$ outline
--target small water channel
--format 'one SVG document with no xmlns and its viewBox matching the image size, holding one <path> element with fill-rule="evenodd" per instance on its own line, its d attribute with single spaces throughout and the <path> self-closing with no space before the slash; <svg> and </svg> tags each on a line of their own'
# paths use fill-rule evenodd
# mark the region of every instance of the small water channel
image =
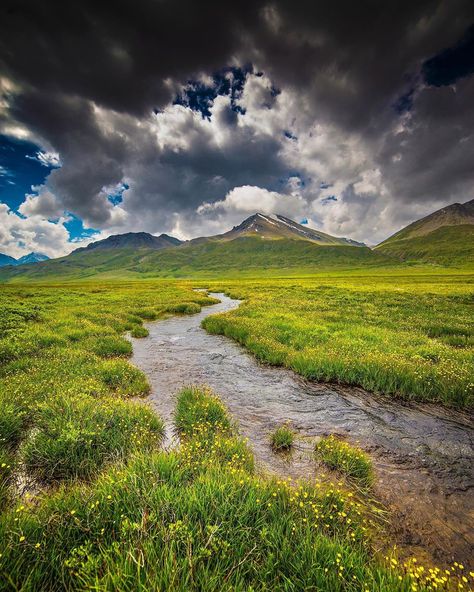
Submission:
<svg viewBox="0 0 474 592">
<path fill-rule="evenodd" d="M 322 472 L 311 452 L 314 440 L 323 435 L 334 433 L 360 445 L 372 455 L 377 472 L 376 497 L 390 508 L 392 516 L 393 539 L 410 552 L 429 557 L 443 564 L 456 559 L 468 564 L 474 549 L 474 425 L 468 416 L 433 406 L 409 405 L 372 395 L 360 389 L 306 382 L 290 370 L 262 365 L 242 347 L 226 337 L 211 335 L 200 327 L 202 319 L 209 315 L 229 311 L 239 306 L 239 302 L 219 293 L 211 294 L 220 300 L 219 304 L 205 307 L 196 315 L 174 317 L 148 324 L 149 338 L 133 340 L 133 363 L 147 375 L 152 387 L 150 401 L 167 426 L 165 445 L 173 445 L 173 415 L 176 394 L 183 385 L 206 384 L 219 394 L 238 423 L 241 433 L 248 438 L 260 467 L 268 472 L 295 478 L 311 478 Z M 289 456 L 273 455 L 268 443 L 268 434 L 276 425 L 289 420 L 299 435 L 296 450 Z"/>
</svg>

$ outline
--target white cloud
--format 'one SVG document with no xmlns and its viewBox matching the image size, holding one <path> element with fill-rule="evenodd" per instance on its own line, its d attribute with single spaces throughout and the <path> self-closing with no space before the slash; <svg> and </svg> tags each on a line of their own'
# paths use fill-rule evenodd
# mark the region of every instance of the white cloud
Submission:
<svg viewBox="0 0 474 592">
<path fill-rule="evenodd" d="M 50 167 L 55 168 L 59 167 L 62 165 L 60 157 L 57 152 L 38 151 L 35 156 L 26 155 L 26 158 L 37 161 L 42 165 L 46 167 Z"/>
<path fill-rule="evenodd" d="M 287 195 L 267 190 L 260 187 L 246 185 L 232 189 L 223 200 L 210 203 L 204 203 L 197 209 L 197 213 L 202 215 L 213 210 L 223 213 L 233 213 L 241 215 L 252 214 L 258 211 L 262 213 L 269 214 L 278 213 L 290 215 L 303 215 L 305 208 L 305 202 L 299 195 Z"/>
<path fill-rule="evenodd" d="M 56 219 L 61 217 L 64 213 L 64 208 L 60 201 L 44 186 L 35 186 L 31 188 L 39 193 L 35 194 L 30 194 L 26 195 L 25 200 L 19 207 L 19 213 L 26 217 L 35 216 L 47 219 Z"/>
<path fill-rule="evenodd" d="M 42 253 L 52 257 L 59 257 L 78 247 L 77 243 L 73 245 L 69 242 L 69 234 L 64 224 L 67 220 L 61 217 L 56 223 L 46 220 L 40 216 L 34 215 L 27 217 L 22 217 L 11 211 L 6 204 L 0 204 L 0 252 L 18 258 L 33 251 Z M 81 246 L 87 244 L 96 238 L 80 241 Z"/>
</svg>

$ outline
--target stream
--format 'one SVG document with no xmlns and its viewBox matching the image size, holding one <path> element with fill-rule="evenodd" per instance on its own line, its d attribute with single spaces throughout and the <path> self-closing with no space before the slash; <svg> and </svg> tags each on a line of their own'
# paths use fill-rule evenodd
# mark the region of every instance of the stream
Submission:
<svg viewBox="0 0 474 592">
<path fill-rule="evenodd" d="M 150 402 L 166 424 L 165 446 L 174 446 L 173 415 L 177 393 L 182 385 L 207 384 L 220 396 L 237 422 L 242 435 L 248 438 L 259 467 L 267 473 L 309 479 L 326 472 L 315 460 L 312 450 L 316 438 L 333 433 L 359 445 L 371 454 L 376 472 L 375 496 L 391 511 L 390 536 L 404 554 L 411 554 L 446 565 L 454 560 L 470 564 L 474 555 L 474 426 L 470 417 L 432 405 L 410 405 L 371 394 L 362 389 L 307 382 L 290 370 L 262 365 L 241 346 L 228 338 L 209 334 L 200 327 L 202 319 L 209 315 L 229 311 L 238 307 L 240 302 L 220 293 L 211 295 L 219 299 L 221 303 L 205 307 L 196 315 L 175 317 L 147 324 L 149 338 L 132 340 L 134 352 L 132 362 L 146 374 L 151 385 Z M 290 422 L 298 434 L 295 450 L 289 455 L 275 455 L 270 448 L 267 436 L 278 424 Z"/>
</svg>

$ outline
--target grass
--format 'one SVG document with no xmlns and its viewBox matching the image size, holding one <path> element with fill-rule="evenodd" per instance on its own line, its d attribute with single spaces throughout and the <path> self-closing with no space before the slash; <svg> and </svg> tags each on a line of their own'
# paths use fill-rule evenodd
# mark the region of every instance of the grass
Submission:
<svg viewBox="0 0 474 592">
<path fill-rule="evenodd" d="M 163 424 L 151 409 L 139 403 L 132 403 L 105 397 L 98 406 L 97 401 L 87 396 L 62 397 L 56 400 L 44 402 L 38 406 L 35 428 L 26 441 L 22 451 L 22 458 L 28 472 L 41 482 L 50 483 L 62 480 L 76 478 L 86 479 L 94 477 L 102 469 L 105 464 L 125 458 L 135 450 L 150 451 L 158 447 L 164 434 Z"/>
<path fill-rule="evenodd" d="M 374 475 L 372 463 L 369 456 L 360 448 L 352 446 L 346 442 L 338 439 L 332 435 L 321 439 L 315 446 L 315 452 L 325 465 L 342 473 L 364 487 L 370 487 L 374 480 Z"/>
<path fill-rule="evenodd" d="M 123 335 L 146 336 L 143 321 L 196 312 L 214 300 L 191 290 L 191 283 L 173 281 L 105 282 L 95 281 L 62 285 L 15 284 L 2 286 L 0 296 L 0 589 L 5 590 L 134 590 L 270 590 L 401 591 L 445 589 L 462 581 L 455 574 L 445 583 L 441 572 L 418 572 L 415 564 L 400 565 L 380 559 L 372 549 L 372 524 L 362 497 L 358 502 L 349 490 L 320 482 L 310 484 L 264 478 L 256 472 L 254 458 L 246 441 L 241 438 L 221 401 L 206 388 L 189 386 L 177 398 L 175 421 L 182 445 L 176 451 L 160 451 L 162 424 L 145 404 L 134 399 L 148 394 L 149 386 L 143 374 L 129 363 L 130 345 Z M 436 401 L 467 409 L 472 403 L 473 374 L 472 275 L 417 272 L 388 278 L 380 272 L 359 276 L 347 273 L 303 278 L 228 280 L 209 284 L 246 300 L 236 312 L 205 319 L 207 329 L 236 338 L 263 361 L 287 366 L 309 378 L 346 382 L 410 399 Z M 36 481 L 39 492 L 33 499 L 21 498 L 15 486 L 19 478 Z"/>
<path fill-rule="evenodd" d="M 29 285 L 3 286 L 0 295 L 0 453 L 9 457 L 9 466 L 21 466 L 26 478 L 49 484 L 77 479 L 93 479 L 110 463 L 124 460 L 137 451 L 151 451 L 158 447 L 162 433 L 162 425 L 148 406 L 127 399 L 146 395 L 150 389 L 146 377 L 126 360 L 131 354 L 131 344 L 122 335 L 127 331 L 144 335 L 143 319 L 157 318 L 168 315 L 168 307 L 183 304 L 185 314 L 215 301 L 200 293 L 195 293 L 187 286 L 163 282 L 158 291 L 153 283 L 96 284 L 76 284 L 70 287 Z M 11 494 L 10 477 L 6 480 L 3 470 L 0 489 L 2 500 L 6 489 Z"/>
<path fill-rule="evenodd" d="M 375 248 L 375 252 L 404 260 L 431 262 L 440 265 L 448 265 L 461 267 L 466 266 L 472 267 L 474 263 L 474 225 L 461 225 L 441 227 L 425 235 L 416 236 L 416 230 L 412 231 L 415 235 L 402 231 Z"/>
<path fill-rule="evenodd" d="M 11 483 L 15 466 L 14 465 L 14 456 L 9 452 L 0 448 L 0 512 L 4 509 L 11 500 Z"/>
<path fill-rule="evenodd" d="M 270 438 L 270 444 L 273 450 L 277 452 L 282 451 L 288 451 L 293 447 L 295 435 L 294 432 L 289 425 L 285 424 L 280 426 L 279 426 L 271 433 Z"/>
<path fill-rule="evenodd" d="M 125 279 L 139 278 L 144 279 L 161 277 L 170 278 L 220 277 L 238 274 L 243 275 L 269 273 L 280 275 L 282 271 L 300 273 L 302 269 L 308 274 L 323 269 L 386 266 L 398 265 L 399 261 L 365 247 L 342 246 L 322 246 L 308 241 L 287 239 L 263 240 L 258 237 L 242 237 L 229 242 L 207 242 L 200 244 L 193 243 L 163 250 L 143 249 L 100 250 L 89 252 L 82 252 L 55 260 L 33 265 L 0 269 L 0 281 L 67 281 Z"/>
<path fill-rule="evenodd" d="M 196 426 L 206 423 L 210 429 L 218 429 L 225 432 L 231 432 L 230 420 L 224 407 L 220 400 L 209 392 L 201 388 L 191 386 L 182 390 L 178 399 L 175 416 L 175 425 L 179 432 L 186 435 L 192 435 Z"/>
<path fill-rule="evenodd" d="M 176 418 L 182 417 L 184 403 L 191 407 L 192 419 L 181 424 L 182 445 L 175 451 L 136 454 L 129 462 L 111 467 L 90 484 L 77 484 L 43 497 L 39 503 L 24 502 L 2 516 L 0 523 L 0 572 L 3 590 L 109 590 L 132 591 L 165 590 L 188 591 L 301 590 L 406 592 L 414 590 L 448 589 L 439 583 L 444 576 L 449 585 L 457 586 L 457 573 L 449 577 L 438 571 L 418 571 L 414 563 L 399 567 L 396 560 L 386 562 L 375 555 L 371 546 L 370 524 L 361 505 L 351 493 L 329 485 L 297 483 L 259 477 L 247 460 L 251 454 L 216 397 L 206 390 L 187 388 L 179 395 Z"/>
<path fill-rule="evenodd" d="M 474 372 L 473 275 L 463 273 L 449 274 L 445 271 L 426 270 L 387 276 L 381 270 L 376 273 L 344 273 L 305 278 L 268 279 L 209 282 L 210 288 L 223 290 L 244 301 L 236 311 L 204 318 L 203 325 L 209 332 L 228 336 L 241 343 L 263 362 L 287 366 L 308 379 L 361 386 L 368 390 L 409 400 L 437 402 L 452 407 L 468 409 L 474 405 Z"/>
</svg>

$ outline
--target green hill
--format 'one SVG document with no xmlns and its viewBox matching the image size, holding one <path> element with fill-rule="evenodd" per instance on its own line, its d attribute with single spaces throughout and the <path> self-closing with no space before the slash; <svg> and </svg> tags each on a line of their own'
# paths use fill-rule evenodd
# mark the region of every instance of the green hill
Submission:
<svg viewBox="0 0 474 592">
<path fill-rule="evenodd" d="M 474 265 L 474 200 L 462 204 L 456 203 L 435 212 L 409 225 L 396 233 L 380 244 L 375 247 L 375 251 L 405 261 L 413 261 L 440 264 L 441 265 L 470 266 Z"/>
<path fill-rule="evenodd" d="M 393 260 L 384 254 L 376 253 L 364 245 L 350 239 L 334 237 L 317 230 L 299 224 L 281 215 L 269 216 L 258 213 L 251 216 L 224 234 L 198 238 L 183 243 L 167 235 L 157 237 L 144 233 L 131 233 L 113 236 L 74 251 L 68 256 L 38 264 L 0 270 L 0 281 L 21 281 L 29 279 L 40 281 L 69 280 L 93 278 L 188 277 L 196 276 L 211 277 L 241 274 L 246 275 L 308 273 L 337 268 L 346 269 L 393 264 Z"/>
<path fill-rule="evenodd" d="M 344 246 L 321 246 L 310 241 L 286 239 L 268 240 L 257 237 L 243 236 L 230 241 L 210 241 L 196 244 L 188 243 L 181 246 L 161 250 L 149 249 L 105 249 L 77 252 L 62 258 L 20 268 L 5 268 L 0 270 L 0 281 L 21 281 L 29 279 L 40 281 L 85 279 L 95 277 L 189 277 L 198 275 L 208 277 L 237 274 L 255 275 L 266 271 L 270 274 L 285 273 L 298 270 L 308 272 L 336 268 L 340 269 L 391 264 L 393 260 L 382 254 L 376 253 L 366 247 Z"/>
</svg>

